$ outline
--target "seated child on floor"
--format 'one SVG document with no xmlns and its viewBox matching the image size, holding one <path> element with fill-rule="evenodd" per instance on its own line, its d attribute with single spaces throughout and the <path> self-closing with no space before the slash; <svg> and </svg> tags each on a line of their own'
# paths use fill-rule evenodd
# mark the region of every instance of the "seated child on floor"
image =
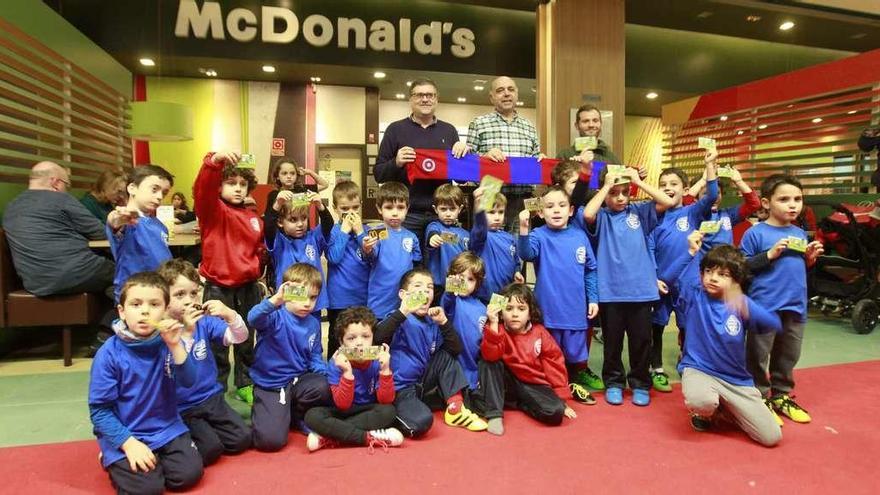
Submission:
<svg viewBox="0 0 880 495">
<path fill-rule="evenodd" d="M 169 299 L 168 286 L 160 276 L 152 272 L 142 272 L 129 277 L 120 289 L 118 310 L 119 318 L 112 326 L 116 335 L 107 340 L 97 353 L 91 367 L 88 400 L 90 415 L 101 451 L 99 460 L 108 472 L 113 486 L 121 493 L 161 493 L 165 488 L 181 490 L 195 486 L 203 475 L 202 459 L 178 412 L 175 391 L 176 385 L 193 386 L 196 376 L 196 368 L 181 342 L 182 324 L 174 319 L 163 319 Z"/>
<path fill-rule="evenodd" d="M 390 366 L 390 356 L 388 344 L 373 347 L 373 331 L 377 323 L 375 316 L 367 307 L 359 306 L 343 310 L 336 320 L 338 327 L 331 335 L 339 335 L 340 345 L 328 361 L 328 380 L 335 405 L 328 407 L 314 407 L 307 412 L 305 418 L 306 425 L 312 430 L 307 439 L 307 447 L 310 452 L 338 444 L 365 445 L 371 448 L 376 444 L 386 447 L 396 447 L 402 445 L 403 437 L 400 431 L 392 427 L 396 420 L 396 411 L 393 405 L 395 395 L 393 375 Z"/>
</svg>

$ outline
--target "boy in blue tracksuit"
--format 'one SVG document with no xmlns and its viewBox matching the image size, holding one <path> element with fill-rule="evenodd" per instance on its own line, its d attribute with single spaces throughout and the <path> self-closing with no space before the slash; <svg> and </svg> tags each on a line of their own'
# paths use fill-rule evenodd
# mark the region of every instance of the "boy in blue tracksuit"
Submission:
<svg viewBox="0 0 880 495">
<path fill-rule="evenodd" d="M 682 207 L 683 194 L 688 184 L 688 176 L 679 168 L 668 168 L 661 171 L 658 181 L 658 188 L 675 202 L 675 206 L 665 211 L 657 226 L 648 237 L 648 247 L 657 265 L 658 285 L 660 292 L 660 300 L 652 315 L 652 340 L 650 372 L 653 388 L 660 392 L 671 392 L 672 388 L 668 380 L 668 376 L 663 369 L 662 355 L 663 345 L 663 333 L 673 311 L 677 293 L 675 282 L 660 279 L 659 274 L 672 265 L 686 252 L 687 235 L 704 221 L 709 219 L 713 205 L 718 196 L 718 188 L 715 173 L 716 150 L 708 150 L 706 158 L 707 193 L 695 203 Z M 685 335 L 683 321 L 676 321 L 681 335 Z"/>
<path fill-rule="evenodd" d="M 779 332 L 782 328 L 779 317 L 744 295 L 741 286 L 749 277 L 745 257 L 731 245 L 720 245 L 703 254 L 699 248 L 704 236 L 696 230 L 688 237 L 687 257 L 679 258 L 663 272 L 665 279 L 676 280 L 678 286 L 677 317 L 684 321 L 689 333 L 684 343 L 683 356 L 678 368 L 682 378 L 682 389 L 686 405 L 691 413 L 691 424 L 698 432 L 711 429 L 716 419 L 726 416 L 757 442 L 768 447 L 781 441 L 781 429 L 764 403 L 746 366 L 745 340 L 747 335 Z"/>
<path fill-rule="evenodd" d="M 321 257 L 325 251 L 334 223 L 333 218 L 324 206 L 319 195 L 313 192 L 307 193 L 310 203 L 306 205 L 296 205 L 292 204 L 293 194 L 289 191 L 282 191 L 276 200 L 276 204 L 280 204 L 278 212 L 278 228 L 271 251 L 274 269 L 274 288 L 281 287 L 284 272 L 295 263 L 306 263 L 316 268 L 323 279 L 323 272 Z M 316 317 L 320 318 L 320 312 L 329 306 L 326 285 L 321 290 L 314 310 Z M 317 207 L 321 225 L 309 230 L 309 213 L 311 203 Z"/>
<path fill-rule="evenodd" d="M 468 249 L 470 233 L 462 228 L 459 224 L 459 217 L 465 204 L 465 196 L 461 189 L 453 184 L 443 184 L 435 190 L 433 200 L 433 207 L 439 219 L 428 224 L 425 233 L 425 244 L 427 251 L 427 261 L 426 265 L 431 272 L 434 280 L 436 303 L 444 291 L 445 280 L 450 263 L 455 256 Z"/>
<path fill-rule="evenodd" d="M 162 493 L 166 487 L 172 489 L 186 489 L 196 485 L 203 473 L 202 460 L 178 412 L 175 390 L 176 385 L 191 386 L 196 379 L 196 369 L 179 338 L 184 325 L 172 319 L 162 319 L 169 299 L 167 283 L 158 275 L 151 272 L 132 274 L 121 288 L 118 309 L 120 319 L 114 322 L 113 328 L 116 335 L 108 339 L 96 355 L 91 367 L 88 402 L 91 418 L 101 451 L 100 461 L 109 474 L 112 484 L 121 493 Z"/>
<path fill-rule="evenodd" d="M 648 251 L 646 238 L 656 226 L 658 215 L 674 205 L 674 201 L 658 189 L 643 182 L 635 169 L 628 168 L 623 176 L 607 174 L 607 169 L 603 171 L 602 186 L 585 207 L 583 214 L 591 234 L 598 237 L 598 250 L 597 254 L 599 303 L 605 340 L 604 347 L 603 379 L 606 387 L 605 400 L 612 405 L 620 405 L 623 401 L 623 389 L 628 382 L 633 391 L 633 404 L 646 407 L 650 402 L 650 388 L 649 361 L 651 341 L 651 318 L 652 306 L 659 297 L 655 264 Z M 630 184 L 644 190 L 654 201 L 630 203 Z M 628 337 L 630 372 L 626 376 L 621 358 L 624 335 Z"/>
<path fill-rule="evenodd" d="M 519 214 L 520 226 L 518 249 L 525 261 L 534 261 L 537 278 L 535 292 L 544 317 L 544 325 L 553 336 L 563 351 L 569 374 L 569 380 L 573 399 L 586 404 L 594 404 L 595 400 L 587 390 L 586 372 L 588 357 L 586 338 L 589 318 L 596 318 L 599 310 L 598 304 L 596 262 L 586 231 L 582 214 L 574 216 L 575 225 L 568 225 L 574 209 L 563 186 L 554 185 L 547 188 L 541 196 L 542 206 L 539 213 L 545 225 L 529 232 L 530 211 L 524 210 Z"/>
<path fill-rule="evenodd" d="M 195 383 L 191 386 L 177 385 L 177 398 L 178 410 L 192 437 L 206 467 L 216 462 L 222 454 L 238 454 L 250 448 L 252 435 L 250 429 L 224 399 L 224 391 L 217 379 L 217 367 L 211 344 L 216 344 L 224 350 L 230 345 L 242 342 L 248 338 L 248 330 L 241 316 L 217 300 L 208 300 L 201 304 L 201 281 L 196 268 L 186 260 L 174 259 L 164 262 L 157 272 L 169 286 L 170 300 L 165 314 L 185 325 L 181 339 L 197 370 Z"/>
<path fill-rule="evenodd" d="M 155 271 L 163 261 L 172 258 L 168 245 L 168 231 L 166 226 L 156 218 L 156 210 L 173 185 L 173 176 L 163 168 L 155 165 L 141 165 L 132 170 L 128 178 L 127 191 L 129 195 L 128 204 L 124 207 L 118 207 L 108 214 L 105 230 L 117 266 L 114 278 L 114 296 L 117 301 L 122 286 L 131 274 L 146 271 Z"/>
<path fill-rule="evenodd" d="M 365 229 L 361 215 L 362 207 L 360 195 L 360 186 L 351 181 L 341 181 L 336 184 L 332 192 L 333 204 L 339 220 L 331 231 L 330 240 L 326 253 L 328 268 L 327 286 L 328 298 L 328 314 L 329 329 L 327 353 L 329 359 L 339 347 L 339 336 L 335 334 L 337 317 L 342 310 L 355 306 L 366 306 L 370 267 L 364 256 L 359 240 Z"/>
<path fill-rule="evenodd" d="M 762 182 L 760 194 L 762 205 L 769 213 L 767 220 L 750 228 L 744 235 L 740 246 L 754 272 L 754 280 L 749 289 L 749 296 L 767 309 L 778 313 L 781 319 L 783 330 L 780 334 L 752 335 L 747 339 L 748 365 L 758 388 L 767 399 L 767 405 L 798 423 L 808 423 L 811 419 L 807 411 L 794 401 L 791 394 L 794 387 L 793 370 L 800 356 L 803 334 L 807 316 L 807 295 L 806 270 L 814 265 L 819 255 L 825 251 L 819 241 L 807 242 L 806 232 L 794 224 L 803 206 L 803 194 L 800 182 L 794 177 L 783 174 L 773 174 Z"/>
<path fill-rule="evenodd" d="M 396 394 L 395 402 L 400 430 L 408 436 L 415 437 L 425 434 L 432 427 L 433 417 L 429 404 L 436 405 L 444 401 L 446 405 L 444 418 L 447 425 L 462 427 L 472 431 L 483 431 L 487 429 L 487 423 L 465 407 L 462 391 L 468 387 L 468 382 L 455 358 L 461 351 L 461 342 L 455 329 L 442 308 L 430 306 L 433 296 L 433 282 L 431 272 L 423 268 L 417 268 L 406 273 L 399 282 L 399 309 L 391 313 L 376 328 L 376 342 L 390 344 Z"/>
<path fill-rule="evenodd" d="M 457 358 L 468 382 L 468 391 L 477 390 L 479 383 L 480 346 L 482 339 L 482 330 L 487 320 L 486 305 L 476 297 L 475 293 L 483 282 L 485 275 L 485 263 L 474 253 L 466 251 L 455 257 L 450 264 L 447 276 L 456 278 L 462 282 L 464 290 L 454 292 L 445 292 L 441 298 L 441 306 L 457 332 L 462 348 Z"/>
<path fill-rule="evenodd" d="M 368 287 L 368 306 L 380 320 L 395 310 L 399 304 L 397 296 L 397 285 L 403 275 L 422 259 L 418 240 L 414 233 L 401 226 L 408 212 L 409 192 L 406 186 L 398 182 L 387 182 L 379 188 L 376 197 L 376 204 L 383 221 L 383 227 L 372 229 L 361 236 L 362 250 L 371 266 Z M 375 230 L 376 236 L 369 233 Z"/>
<path fill-rule="evenodd" d="M 485 210 L 481 208 L 482 189 L 478 188 L 474 193 L 475 216 L 474 223 L 470 236 L 470 250 L 484 260 L 486 274 L 483 283 L 479 286 L 476 295 L 484 303 L 488 303 L 493 293 L 500 293 L 503 288 L 512 282 L 523 283 L 523 278 L 519 271 L 521 262 L 518 256 L 515 237 L 503 229 L 507 200 L 503 193 L 498 193 L 490 210 Z"/>
<path fill-rule="evenodd" d="M 253 308 L 248 315 L 248 322 L 259 335 L 256 341 L 254 364 L 250 367 L 250 376 L 254 383 L 254 404 L 252 408 L 253 442 L 255 448 L 262 451 L 278 451 L 286 445 L 291 424 L 301 425 L 306 412 L 311 407 L 330 404 L 331 399 L 326 377 L 326 368 L 322 353 L 320 321 L 312 314 L 322 286 L 321 274 L 312 265 L 297 262 L 283 273 L 283 282 L 276 293 Z"/>
</svg>

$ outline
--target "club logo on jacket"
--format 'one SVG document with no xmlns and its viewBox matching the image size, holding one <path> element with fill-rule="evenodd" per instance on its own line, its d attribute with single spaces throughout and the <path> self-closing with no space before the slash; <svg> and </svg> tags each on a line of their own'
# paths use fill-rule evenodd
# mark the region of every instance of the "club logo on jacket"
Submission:
<svg viewBox="0 0 880 495">
<path fill-rule="evenodd" d="M 316 333 L 315 335 L 314 333 L 310 335 L 308 339 L 308 348 L 311 349 L 314 347 L 316 340 Z"/>
<path fill-rule="evenodd" d="M 438 342 L 435 341 L 431 342 L 431 346 L 430 349 L 429 354 L 433 355 L 435 352 L 437 348 L 437 343 Z"/>
<path fill-rule="evenodd" d="M 405 251 L 409 253 L 411 253 L 413 248 L 413 242 L 412 238 L 408 237 L 406 237 L 402 239 L 402 246 Z"/>
<path fill-rule="evenodd" d="M 305 253 L 307 257 L 310 261 L 315 261 L 316 257 L 316 250 L 314 246 L 310 244 L 308 244 L 305 249 Z"/>
<path fill-rule="evenodd" d="M 738 335 L 741 331 L 741 324 L 738 318 L 734 315 L 730 315 L 726 321 L 725 325 L 725 329 L 728 334 L 732 336 Z"/>
<path fill-rule="evenodd" d="M 586 250 L 585 246 L 581 246 L 577 248 L 576 253 L 576 258 L 578 263 L 580 264 L 584 264 L 586 260 Z"/>
<path fill-rule="evenodd" d="M 422 170 L 428 173 L 433 172 L 436 168 L 436 164 L 434 160 L 429 158 L 422 161 Z"/>
<path fill-rule="evenodd" d="M 478 321 L 479 328 L 482 332 L 482 330 L 485 326 L 487 321 L 488 321 L 488 317 L 485 315 L 484 315 L 480 317 Z"/>
<path fill-rule="evenodd" d="M 251 217 L 250 220 L 250 224 L 252 228 L 255 232 L 260 232 L 260 223 L 259 219 L 255 217 Z"/>
<path fill-rule="evenodd" d="M 357 248 L 355 252 L 356 255 L 359 260 L 363 262 L 364 258 L 363 252 L 361 248 Z"/>
<path fill-rule="evenodd" d="M 463 237 L 462 240 L 463 247 L 465 251 L 469 250 L 469 237 Z"/>
<path fill-rule="evenodd" d="M 724 230 L 731 230 L 732 228 L 730 217 L 726 216 L 725 216 L 721 218 L 721 228 Z"/>
<path fill-rule="evenodd" d="M 542 341 L 539 337 L 534 343 L 534 351 L 536 356 L 540 356 L 542 348 Z"/>
<path fill-rule="evenodd" d="M 161 236 L 163 243 L 168 244 L 169 238 L 167 231 L 162 231 Z"/>
<path fill-rule="evenodd" d="M 690 230 L 689 222 L 687 216 L 682 216 L 676 220 L 675 224 L 677 229 L 682 232 L 686 232 Z"/>
<path fill-rule="evenodd" d="M 630 213 L 627 215 L 626 222 L 627 226 L 634 230 L 640 228 L 640 221 L 638 215 L 635 213 Z"/>
<path fill-rule="evenodd" d="M 516 247 L 514 244 L 510 244 L 509 248 L 509 252 L 512 258 L 516 259 Z"/>
<path fill-rule="evenodd" d="M 378 386 L 376 378 L 373 378 L 369 381 L 368 386 L 368 393 L 371 395 L 375 394 L 378 388 Z"/>
<path fill-rule="evenodd" d="M 194 345 L 193 352 L 193 356 L 198 360 L 202 360 L 206 359 L 207 355 L 207 345 L 205 339 L 201 339 Z"/>
<path fill-rule="evenodd" d="M 164 368 L 165 375 L 169 378 L 173 378 L 173 375 L 171 366 L 172 360 L 172 356 L 170 352 L 168 352 L 165 357 Z"/>
</svg>

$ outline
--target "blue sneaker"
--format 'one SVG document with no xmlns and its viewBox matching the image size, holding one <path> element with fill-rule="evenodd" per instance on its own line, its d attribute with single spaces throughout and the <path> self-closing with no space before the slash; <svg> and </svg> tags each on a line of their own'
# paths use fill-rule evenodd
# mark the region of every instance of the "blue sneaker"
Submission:
<svg viewBox="0 0 880 495">
<path fill-rule="evenodd" d="M 650 395 L 648 389 L 633 389 L 632 403 L 637 406 L 648 406 L 650 403 Z"/>
<path fill-rule="evenodd" d="M 623 392 L 622 388 L 616 387 L 608 387 L 605 392 L 605 398 L 606 402 L 612 405 L 621 405 L 623 402 Z"/>
</svg>

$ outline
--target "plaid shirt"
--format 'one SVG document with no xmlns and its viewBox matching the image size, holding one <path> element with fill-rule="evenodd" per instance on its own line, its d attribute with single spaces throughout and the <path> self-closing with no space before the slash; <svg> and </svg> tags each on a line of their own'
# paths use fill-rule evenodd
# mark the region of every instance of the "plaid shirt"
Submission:
<svg viewBox="0 0 880 495">
<path fill-rule="evenodd" d="M 499 148 L 506 156 L 519 157 L 537 157 L 540 153 L 540 146 L 536 128 L 532 123 L 516 114 L 512 121 L 508 122 L 496 110 L 491 113 L 476 117 L 469 125 L 467 141 L 469 151 L 477 153 L 481 155 L 493 148 Z M 502 189 L 505 194 L 523 195 L 531 193 L 533 186 L 519 186 L 507 185 Z"/>
</svg>

